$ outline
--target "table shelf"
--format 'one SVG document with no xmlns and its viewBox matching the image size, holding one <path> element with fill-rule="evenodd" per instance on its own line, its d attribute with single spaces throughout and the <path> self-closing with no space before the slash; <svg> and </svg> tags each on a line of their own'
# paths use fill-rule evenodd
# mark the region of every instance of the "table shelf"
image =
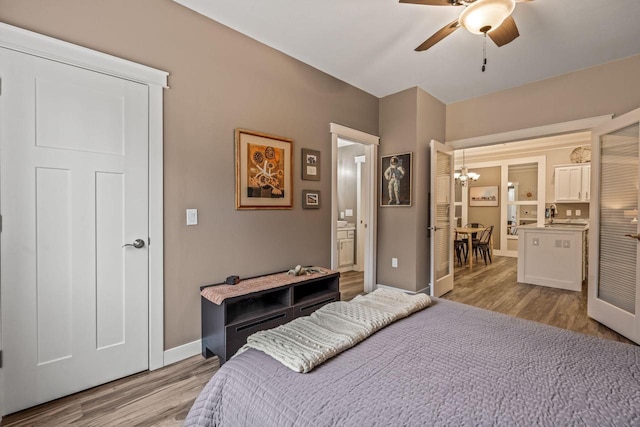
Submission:
<svg viewBox="0 0 640 427">
<path fill-rule="evenodd" d="M 309 279 L 278 285 L 281 280 L 286 281 L 288 277 L 276 278 L 283 273 L 259 277 L 263 282 L 266 277 L 273 277 L 277 281 L 273 288 L 256 292 L 249 291 L 243 294 L 224 299 L 219 305 L 204 296 L 201 296 L 202 319 L 202 355 L 207 358 L 217 355 L 221 365 L 225 362 L 245 343 L 248 336 L 257 331 L 273 328 L 289 321 L 296 317 L 307 315 L 328 303 L 340 299 L 339 286 L 340 273 L 329 270 L 328 274 L 309 276 Z M 251 281 L 259 278 L 243 279 L 244 284 Z M 209 287 L 205 286 L 201 290 Z"/>
</svg>

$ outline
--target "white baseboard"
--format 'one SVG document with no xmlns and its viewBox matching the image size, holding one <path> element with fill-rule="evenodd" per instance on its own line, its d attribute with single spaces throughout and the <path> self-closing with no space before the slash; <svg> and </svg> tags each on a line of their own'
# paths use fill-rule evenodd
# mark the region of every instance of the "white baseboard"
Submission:
<svg viewBox="0 0 640 427">
<path fill-rule="evenodd" d="M 416 292 L 417 291 L 411 291 L 386 285 L 380 284 L 376 284 L 376 289 L 379 288 L 383 288 L 387 289 L 400 291 L 404 292 L 408 294 L 414 295 L 418 293 L 426 293 L 428 296 L 429 288 L 429 287 L 424 288 Z"/>
<path fill-rule="evenodd" d="M 201 340 L 196 340 L 196 341 L 172 348 L 164 351 L 164 367 L 174 363 L 184 360 L 188 358 L 196 355 L 201 354 L 202 349 L 202 345 Z"/>
</svg>

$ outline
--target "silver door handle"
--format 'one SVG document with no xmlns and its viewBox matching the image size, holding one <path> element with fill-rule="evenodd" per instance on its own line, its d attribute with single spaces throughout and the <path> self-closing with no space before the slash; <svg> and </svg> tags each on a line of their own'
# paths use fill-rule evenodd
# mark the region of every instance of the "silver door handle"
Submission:
<svg viewBox="0 0 640 427">
<path fill-rule="evenodd" d="M 625 237 L 628 237 L 636 239 L 640 241 L 640 234 L 633 235 L 629 234 L 626 234 Z"/>
<path fill-rule="evenodd" d="M 133 243 L 129 244 L 125 244 L 122 246 L 123 248 L 127 246 L 132 246 L 135 248 L 139 249 L 144 247 L 145 245 L 145 243 L 143 239 L 135 239 Z"/>
</svg>

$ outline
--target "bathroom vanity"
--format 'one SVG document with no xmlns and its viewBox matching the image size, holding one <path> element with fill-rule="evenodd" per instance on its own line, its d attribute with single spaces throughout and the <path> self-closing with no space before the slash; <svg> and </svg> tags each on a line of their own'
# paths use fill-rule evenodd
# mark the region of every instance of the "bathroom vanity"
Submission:
<svg viewBox="0 0 640 427">
<path fill-rule="evenodd" d="M 587 241 L 588 223 L 572 223 L 564 223 L 540 225 L 536 224 L 519 227 L 517 282 L 577 291 L 581 291 L 583 281 L 586 277 Z"/>
<path fill-rule="evenodd" d="M 352 266 L 355 261 L 355 224 L 347 224 L 337 229 L 338 255 L 338 266 L 343 267 Z"/>
</svg>

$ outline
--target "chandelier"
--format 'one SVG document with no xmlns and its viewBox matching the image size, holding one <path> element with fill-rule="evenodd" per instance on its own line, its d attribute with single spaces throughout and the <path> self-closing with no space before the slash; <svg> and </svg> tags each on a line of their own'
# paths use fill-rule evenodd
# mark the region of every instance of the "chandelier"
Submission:
<svg viewBox="0 0 640 427">
<path fill-rule="evenodd" d="M 458 183 L 463 187 L 467 186 L 469 181 L 477 181 L 480 177 L 480 175 L 474 172 L 469 171 L 465 164 L 465 154 L 463 149 L 462 151 L 463 159 L 462 166 L 460 172 L 455 171 L 454 176 L 456 183 Z"/>
</svg>

